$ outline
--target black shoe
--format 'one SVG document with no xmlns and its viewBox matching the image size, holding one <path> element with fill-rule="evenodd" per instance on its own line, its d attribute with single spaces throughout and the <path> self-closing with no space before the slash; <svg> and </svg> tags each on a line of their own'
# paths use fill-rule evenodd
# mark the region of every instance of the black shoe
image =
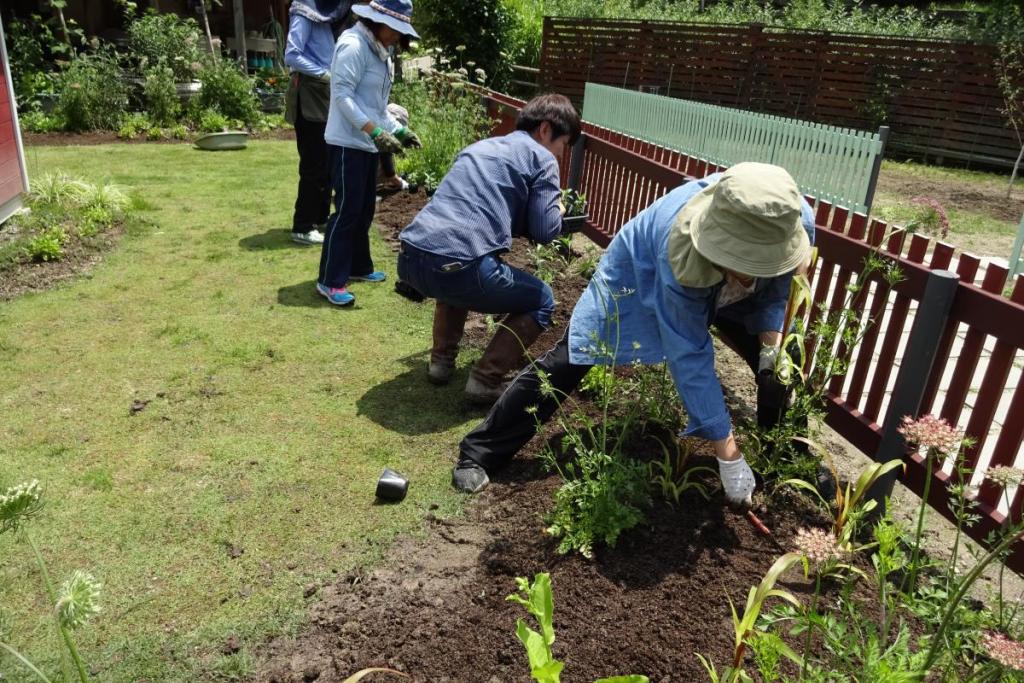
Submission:
<svg viewBox="0 0 1024 683">
<path fill-rule="evenodd" d="M 454 487 L 458 490 L 465 493 L 474 494 L 484 489 L 489 483 L 489 478 L 484 468 L 472 460 L 461 455 L 452 473 L 452 482 Z"/>
</svg>

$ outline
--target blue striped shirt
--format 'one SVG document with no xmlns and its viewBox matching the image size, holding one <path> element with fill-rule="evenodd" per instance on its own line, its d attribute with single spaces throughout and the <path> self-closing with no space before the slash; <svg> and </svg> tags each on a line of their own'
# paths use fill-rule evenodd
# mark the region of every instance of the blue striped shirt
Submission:
<svg viewBox="0 0 1024 683">
<path fill-rule="evenodd" d="M 559 235 L 561 228 L 561 214 L 559 210 L 559 173 L 557 160 L 552 153 L 522 130 L 504 136 L 486 139 L 468 146 L 459 154 L 429 203 L 400 234 L 401 240 L 421 250 L 458 260 L 469 261 L 486 255 L 510 250 L 513 235 L 529 236 L 538 243 L 548 243 Z"/>
</svg>

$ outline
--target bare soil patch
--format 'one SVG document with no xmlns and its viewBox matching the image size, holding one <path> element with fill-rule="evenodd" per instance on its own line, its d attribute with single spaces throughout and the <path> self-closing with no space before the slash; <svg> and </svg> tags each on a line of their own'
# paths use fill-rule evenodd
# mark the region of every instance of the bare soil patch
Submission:
<svg viewBox="0 0 1024 683">
<path fill-rule="evenodd" d="M 126 230 L 123 222 L 118 222 L 101 233 L 87 239 L 83 239 L 76 235 L 71 235 L 69 241 L 63 245 L 63 256 L 58 260 L 41 262 L 29 261 L 15 263 L 0 267 L 0 301 L 8 300 L 26 293 L 46 290 L 89 271 L 102 260 L 104 253 L 110 250 L 120 239 Z M 0 245 L 17 237 L 16 227 L 10 223 L 0 226 Z"/>
<path fill-rule="evenodd" d="M 904 198 L 909 200 L 920 195 L 938 200 L 945 207 L 990 216 L 998 220 L 1016 224 L 1024 213 L 1024 191 L 1019 187 L 1015 187 L 1010 199 L 1006 199 L 1006 185 L 1001 183 L 967 183 L 928 177 L 920 177 L 898 172 L 887 171 L 882 169 L 879 179 L 879 192 Z"/>
</svg>

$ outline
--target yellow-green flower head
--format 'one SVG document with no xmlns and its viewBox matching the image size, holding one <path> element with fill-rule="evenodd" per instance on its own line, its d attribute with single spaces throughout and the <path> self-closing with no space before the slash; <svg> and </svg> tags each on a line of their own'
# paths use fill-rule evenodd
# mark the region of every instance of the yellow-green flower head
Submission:
<svg viewBox="0 0 1024 683">
<path fill-rule="evenodd" d="M 82 625 L 91 617 L 100 611 L 99 600 L 101 585 L 91 574 L 77 569 L 72 575 L 62 586 L 56 608 L 61 624 L 68 628 L 76 628 Z"/>
</svg>

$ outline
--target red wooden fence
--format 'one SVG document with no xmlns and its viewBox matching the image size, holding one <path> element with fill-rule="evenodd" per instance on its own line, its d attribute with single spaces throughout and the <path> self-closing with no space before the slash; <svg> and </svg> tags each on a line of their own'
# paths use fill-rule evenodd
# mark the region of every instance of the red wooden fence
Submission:
<svg viewBox="0 0 1024 683">
<path fill-rule="evenodd" d="M 955 266 L 960 279 L 939 347 L 937 359 L 926 382 L 922 413 L 931 412 L 963 426 L 976 443 L 966 455 L 975 483 L 981 485 L 977 498 L 982 521 L 969 531 L 979 541 L 1007 520 L 1005 496 L 1011 500 L 1012 519 L 1018 520 L 1024 500 L 1024 486 L 1005 491 L 982 479 L 986 466 L 1022 464 L 1021 446 L 1024 435 L 1024 382 L 1012 380 L 1013 363 L 1024 366 L 1024 278 L 1019 278 L 1009 300 L 1001 295 L 1007 269 L 989 264 L 981 286 L 974 283 L 980 262 L 964 254 Z M 902 417 L 887 415 L 888 400 L 903 358 L 910 353 L 903 338 L 921 301 L 930 270 L 950 267 L 955 248 L 919 235 L 908 235 L 877 220 L 868 224 L 866 217 L 809 197 L 815 211 L 819 260 L 812 279 L 813 301 L 834 310 L 843 305 L 846 288 L 876 246 L 899 263 L 904 278 L 889 293 L 877 279 L 868 283 L 853 308 L 876 321 L 854 352 L 847 374 L 832 381 L 827 392 L 827 423 L 865 454 L 887 460 L 899 453 L 878 453 L 885 421 Z M 590 218 L 584 234 L 605 247 L 623 224 L 656 199 L 682 183 L 721 169 L 678 153 L 584 123 L 582 172 L 578 189 L 587 195 Z M 512 130 L 516 111 L 523 102 L 491 92 L 484 98 L 498 135 Z M 950 482 L 950 463 L 935 468 L 929 504 L 948 517 L 946 485 Z M 921 456 L 907 453 L 905 484 L 920 495 L 928 474 Z M 1024 544 L 1018 544 L 1008 563 L 1015 569 L 1024 571 Z M 991 429 L 1001 404 L 1006 412 L 1001 431 Z M 561 161 L 563 185 L 571 164 L 571 149 Z M 987 354 L 987 368 L 979 379 L 976 372 L 982 354 Z M 950 350 L 959 347 L 955 360 Z"/>
<path fill-rule="evenodd" d="M 890 146 L 905 152 L 1009 166 L 1021 145 L 1000 111 L 1004 104 L 993 64 L 995 46 L 964 41 L 944 41 L 771 29 L 756 25 L 715 25 L 666 22 L 546 17 L 540 73 L 542 89 L 566 94 L 581 108 L 585 81 L 630 88 L 656 89 L 659 94 L 846 127 L 873 130 L 882 124 L 891 126 Z"/>
</svg>

